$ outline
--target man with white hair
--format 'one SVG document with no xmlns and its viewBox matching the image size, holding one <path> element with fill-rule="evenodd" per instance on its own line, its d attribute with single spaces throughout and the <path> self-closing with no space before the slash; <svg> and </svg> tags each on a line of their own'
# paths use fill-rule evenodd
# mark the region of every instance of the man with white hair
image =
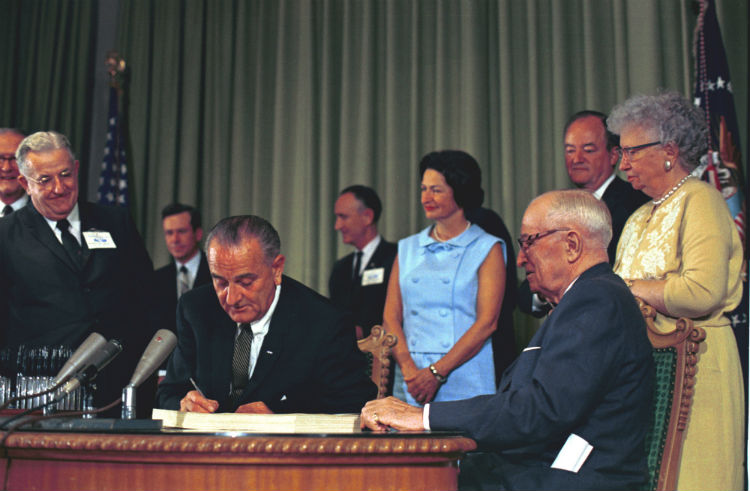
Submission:
<svg viewBox="0 0 750 491">
<path fill-rule="evenodd" d="M 21 141 L 15 155 L 20 173 L 18 180 L 32 202 L 0 221 L 0 344 L 4 347 L 65 345 L 75 349 L 91 332 L 98 332 L 108 339 L 116 338 L 123 343 L 123 353 L 98 375 L 94 404 L 101 407 L 119 397 L 154 330 L 152 320 L 146 317 L 150 311 L 153 268 L 148 254 L 127 210 L 79 201 L 79 163 L 75 158 L 65 135 L 50 131 L 34 133 Z M 153 387 L 138 398 L 143 417 L 150 411 L 147 396 L 153 401 Z"/>
<path fill-rule="evenodd" d="M 419 409 L 394 398 L 369 401 L 362 411 L 362 425 L 375 430 L 460 430 L 478 442 L 478 453 L 469 454 L 461 463 L 459 489 L 638 489 L 646 480 L 645 436 L 650 419 L 654 371 L 651 349 L 642 315 L 629 289 L 608 265 L 607 246 L 611 237 L 611 219 L 606 206 L 587 191 L 569 190 L 545 193 L 531 203 L 523 217 L 517 264 L 525 269 L 531 288 L 544 294 L 556 306 L 514 364 L 503 375 L 497 393 L 458 401 L 436 402 Z"/>
</svg>

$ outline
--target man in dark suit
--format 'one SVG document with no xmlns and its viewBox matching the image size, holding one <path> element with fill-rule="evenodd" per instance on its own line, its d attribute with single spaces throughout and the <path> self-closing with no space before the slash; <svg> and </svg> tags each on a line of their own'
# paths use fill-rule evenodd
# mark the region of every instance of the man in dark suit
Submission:
<svg viewBox="0 0 750 491">
<path fill-rule="evenodd" d="M 164 207 L 161 214 L 165 240 L 167 248 L 173 260 L 169 264 L 155 270 L 155 294 L 157 298 L 156 304 L 160 311 L 160 326 L 176 331 L 176 314 L 177 300 L 182 294 L 191 289 L 212 282 L 205 254 L 200 250 L 200 241 L 203 235 L 200 212 L 194 207 L 178 203 L 173 203 Z"/>
<path fill-rule="evenodd" d="M 13 212 L 18 210 L 25 206 L 28 201 L 28 196 L 18 179 L 19 173 L 15 155 L 16 150 L 20 143 L 24 139 L 24 135 L 18 130 L 10 128 L 0 128 L 0 217 L 6 216 Z"/>
<path fill-rule="evenodd" d="M 353 185 L 342 190 L 335 204 L 335 229 L 341 233 L 343 243 L 355 246 L 356 251 L 340 259 L 334 264 L 329 281 L 330 300 L 337 306 L 352 313 L 355 318 L 357 339 L 368 336 L 373 325 L 382 324 L 383 314 L 388 281 L 397 250 L 397 245 L 386 241 L 378 234 L 377 223 L 382 210 L 381 202 L 375 191 L 367 186 Z"/>
<path fill-rule="evenodd" d="M 611 219 L 605 206 L 588 192 L 570 190 L 548 192 L 531 202 L 522 220 L 518 265 L 525 268 L 531 286 L 557 305 L 513 365 L 506 371 L 496 394 L 457 401 L 434 403 L 418 409 L 394 398 L 371 401 L 362 410 L 362 424 L 372 429 L 459 430 L 477 441 L 479 453 L 468 454 L 462 462 L 458 486 L 463 489 L 637 489 L 646 481 L 646 459 L 644 441 L 650 418 L 654 379 L 652 351 L 641 312 L 625 283 L 612 272 L 605 249 L 611 237 Z"/>
<path fill-rule="evenodd" d="M 597 111 L 583 110 L 571 116 L 565 126 L 564 139 L 564 147 L 566 168 L 571 181 L 579 188 L 590 192 L 605 203 L 612 217 L 612 237 L 607 250 L 610 265 L 614 264 L 617 245 L 626 221 L 632 213 L 650 198 L 640 191 L 636 190 L 628 183 L 618 178 L 614 172 L 618 159 L 619 137 L 607 130 L 606 123 L 606 115 Z M 528 282 L 524 281 L 519 289 L 519 310 L 541 317 L 549 310 L 549 306 L 536 296 L 530 295 Z"/>
<path fill-rule="evenodd" d="M 213 283 L 187 292 L 179 299 L 177 316 L 178 344 L 168 363 L 167 374 L 158 390 L 158 403 L 161 408 L 200 412 L 228 411 L 262 413 L 291 413 L 295 412 L 328 413 L 356 412 L 378 390 L 367 376 L 365 356 L 357 349 L 351 317 L 334 307 L 322 296 L 283 274 L 285 258 L 280 252 L 280 239 L 271 224 L 257 216 L 238 216 L 222 220 L 211 231 L 207 240 L 207 255 Z M 195 381 L 201 392 L 193 389 L 191 378 Z"/>
<path fill-rule="evenodd" d="M 97 378 L 97 388 L 94 402 L 97 407 L 111 402 L 119 397 L 154 330 L 153 325 L 145 316 L 150 309 L 150 290 L 153 272 L 151 260 L 127 210 L 78 201 L 78 181 L 79 163 L 74 157 L 66 137 L 56 132 L 38 132 L 24 139 L 19 146 L 16 155 L 20 173 L 19 181 L 31 198 L 28 205 L 0 221 L 0 330 L 3 346 L 12 347 L 20 346 L 65 345 L 75 348 L 92 332 L 98 332 L 106 338 L 118 338 L 125 349 Z M 138 394 L 139 408 L 144 415 L 150 412 L 147 394 Z M 153 389 L 149 399 L 153 403 Z"/>
</svg>

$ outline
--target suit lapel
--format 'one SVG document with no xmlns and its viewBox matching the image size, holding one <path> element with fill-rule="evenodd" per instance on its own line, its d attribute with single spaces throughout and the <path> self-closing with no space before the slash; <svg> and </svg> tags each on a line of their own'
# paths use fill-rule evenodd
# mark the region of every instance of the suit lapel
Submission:
<svg viewBox="0 0 750 491">
<path fill-rule="evenodd" d="M 280 297 L 275 310 L 272 316 L 268 332 L 265 337 L 259 354 L 253 374 L 243 395 L 243 400 L 247 400 L 246 396 L 256 390 L 261 386 L 264 379 L 268 377 L 280 356 L 285 343 L 287 343 L 287 337 L 294 322 L 296 317 L 296 313 L 294 308 L 290 301 L 283 283 L 280 292 Z"/>
<path fill-rule="evenodd" d="M 62 245 L 58 240 L 43 216 L 36 210 L 30 201 L 25 208 L 19 211 L 19 217 L 29 231 L 39 242 L 50 250 L 56 257 L 70 268 L 74 273 L 79 273 L 79 268 L 75 265 Z"/>
<path fill-rule="evenodd" d="M 236 325 L 223 309 L 219 305 L 216 315 L 216 323 L 215 327 L 210 329 L 216 329 L 216 335 L 210 336 L 211 342 L 211 385 L 216 388 L 217 393 L 220 397 L 219 401 L 228 400 L 232 370 L 231 366 L 234 347 L 234 342 L 236 331 Z"/>
</svg>

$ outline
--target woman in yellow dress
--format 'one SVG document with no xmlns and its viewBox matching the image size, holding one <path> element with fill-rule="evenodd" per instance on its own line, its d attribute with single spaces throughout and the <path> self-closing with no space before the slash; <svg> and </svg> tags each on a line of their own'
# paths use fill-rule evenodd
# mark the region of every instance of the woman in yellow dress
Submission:
<svg viewBox="0 0 750 491">
<path fill-rule="evenodd" d="M 691 175 L 707 148 L 707 129 L 704 114 L 679 93 L 667 92 L 651 96 L 635 96 L 614 108 L 607 121 L 610 131 L 620 135 L 621 169 L 633 187 L 644 192 L 653 199 L 642 206 L 628 220 L 619 241 L 614 269 L 626 282 L 634 294 L 657 309 L 656 325 L 661 330 L 672 331 L 677 317 L 689 317 L 708 334 L 701 346 L 693 403 L 685 435 L 677 489 L 737 490 L 743 488 L 744 404 L 742 377 L 736 342 L 728 318 L 723 314 L 736 308 L 741 299 L 742 246 L 735 225 L 722 196 L 714 187 Z"/>
</svg>

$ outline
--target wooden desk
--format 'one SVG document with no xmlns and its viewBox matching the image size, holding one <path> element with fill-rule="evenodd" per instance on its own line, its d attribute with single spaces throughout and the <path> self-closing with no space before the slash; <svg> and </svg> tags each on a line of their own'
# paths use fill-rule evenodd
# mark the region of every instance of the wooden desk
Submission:
<svg viewBox="0 0 750 491">
<path fill-rule="evenodd" d="M 348 435 L 319 436 L 295 435 L 241 435 L 56 433 L 50 432 L 20 432 L 11 435 L 6 442 L 7 451 L 2 454 L 0 474 L 4 489 L 15 490 L 181 490 L 366 490 L 455 490 L 457 486 L 457 461 L 463 453 L 477 448 L 474 440 L 450 434 L 401 434 L 375 435 L 367 433 Z"/>
</svg>

